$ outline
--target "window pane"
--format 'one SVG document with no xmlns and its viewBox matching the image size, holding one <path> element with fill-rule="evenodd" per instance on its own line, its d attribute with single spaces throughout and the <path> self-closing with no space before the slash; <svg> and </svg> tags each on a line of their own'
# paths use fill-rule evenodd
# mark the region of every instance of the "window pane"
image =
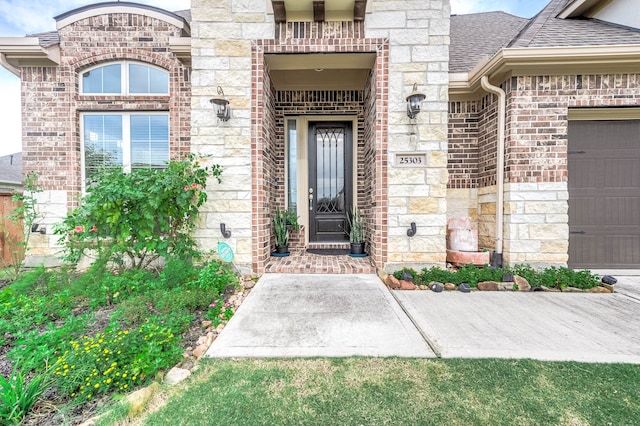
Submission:
<svg viewBox="0 0 640 426">
<path fill-rule="evenodd" d="M 289 210 L 297 214 L 297 145 L 296 122 L 295 120 L 287 120 L 288 134 L 288 149 L 287 153 L 288 169 L 288 198 L 287 198 Z"/>
<path fill-rule="evenodd" d="M 99 170 L 104 167 L 122 166 L 122 115 L 85 115 L 83 123 L 84 125 L 84 133 L 83 138 L 85 162 L 85 178 L 88 180 Z"/>
<path fill-rule="evenodd" d="M 111 64 L 82 73 L 83 93 L 121 93 L 121 64 Z"/>
<path fill-rule="evenodd" d="M 166 163 L 169 159 L 169 140 L 168 115 L 132 115 L 130 119 L 131 137 L 131 154 L 132 168 L 150 167 L 153 168 L 162 168 L 166 167 Z"/>
<path fill-rule="evenodd" d="M 168 93 L 168 72 L 154 68 L 149 66 L 137 64 L 129 64 L 129 93 Z"/>
</svg>

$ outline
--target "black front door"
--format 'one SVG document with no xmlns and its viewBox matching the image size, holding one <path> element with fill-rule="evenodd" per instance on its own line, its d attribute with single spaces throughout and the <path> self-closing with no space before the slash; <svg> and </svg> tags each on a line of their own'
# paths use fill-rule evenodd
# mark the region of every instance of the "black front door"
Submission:
<svg viewBox="0 0 640 426">
<path fill-rule="evenodd" d="M 351 207 L 352 199 L 352 139 L 351 122 L 309 122 L 309 183 L 308 194 L 309 222 L 309 242 L 341 242 L 348 241 L 346 216 Z"/>
</svg>

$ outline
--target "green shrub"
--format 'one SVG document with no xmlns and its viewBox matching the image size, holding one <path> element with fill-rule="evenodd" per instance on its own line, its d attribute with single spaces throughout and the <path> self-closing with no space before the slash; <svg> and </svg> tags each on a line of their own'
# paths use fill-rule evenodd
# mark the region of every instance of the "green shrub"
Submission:
<svg viewBox="0 0 640 426">
<path fill-rule="evenodd" d="M 220 182 L 221 166 L 202 167 L 193 155 L 181 161 L 170 161 L 166 169 L 135 169 L 126 174 L 119 168 L 106 169 L 99 173 L 78 207 L 56 228 L 55 232 L 62 236 L 61 241 L 65 248 L 67 260 L 74 263 L 89 252 L 97 250 L 102 257 L 126 267 L 144 269 L 161 256 L 187 259 L 198 255 L 195 241 L 191 234 L 200 206 L 208 199 L 204 189 L 211 175 Z"/>
<path fill-rule="evenodd" d="M 19 424 L 44 392 L 49 388 L 52 382 L 50 375 L 46 372 L 39 374 L 35 374 L 29 381 L 22 367 L 15 365 L 8 379 L 0 374 L 0 424 L 5 425 Z"/>
<path fill-rule="evenodd" d="M 214 290 L 219 294 L 223 294 L 226 288 L 236 286 L 238 283 L 238 277 L 226 264 L 218 260 L 213 260 L 199 268 L 196 279 L 186 283 L 185 287 L 188 288 L 210 290 Z"/>
<path fill-rule="evenodd" d="M 58 385 L 63 392 L 80 401 L 89 400 L 100 394 L 113 391 L 126 391 L 143 383 L 160 369 L 164 369 L 175 363 L 181 357 L 180 339 L 167 327 L 149 321 L 134 329 L 108 329 L 91 337 L 85 336 L 69 342 L 64 353 L 58 358 L 53 370 Z"/>
</svg>

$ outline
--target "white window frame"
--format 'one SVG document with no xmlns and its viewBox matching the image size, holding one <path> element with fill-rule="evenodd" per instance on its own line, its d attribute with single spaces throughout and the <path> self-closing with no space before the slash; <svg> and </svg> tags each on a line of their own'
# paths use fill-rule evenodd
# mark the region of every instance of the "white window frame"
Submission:
<svg viewBox="0 0 640 426">
<path fill-rule="evenodd" d="M 167 141 L 168 145 L 169 161 L 170 157 L 170 147 L 171 143 L 170 136 L 170 115 L 169 111 L 143 111 L 139 112 L 119 111 L 93 111 L 91 112 L 84 112 L 80 113 L 80 123 L 81 167 L 82 192 L 86 192 L 86 176 L 84 126 L 84 116 L 122 116 L 122 141 L 119 142 L 122 144 L 122 168 L 125 173 L 131 173 L 131 132 L 130 121 L 131 116 L 140 115 L 153 115 L 166 116 L 169 130 L 169 136 Z"/>
<path fill-rule="evenodd" d="M 126 96 L 138 96 L 142 97 L 149 96 L 168 96 L 170 88 L 170 73 L 165 69 L 145 62 L 122 60 L 120 61 L 113 61 L 102 63 L 79 71 L 79 85 L 80 95 L 93 96 L 111 96 L 115 95 Z M 140 65 L 155 69 L 164 73 L 167 78 L 167 92 L 157 93 L 130 93 L 129 88 L 129 65 L 131 64 Z M 121 88 L 120 92 L 116 92 L 84 93 L 84 82 L 83 75 L 88 72 L 110 65 L 115 65 L 117 64 L 121 65 Z"/>
</svg>

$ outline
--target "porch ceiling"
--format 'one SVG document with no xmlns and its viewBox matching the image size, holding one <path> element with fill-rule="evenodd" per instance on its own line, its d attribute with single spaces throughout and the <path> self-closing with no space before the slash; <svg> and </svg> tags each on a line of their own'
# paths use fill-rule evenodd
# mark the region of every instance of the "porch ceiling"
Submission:
<svg viewBox="0 0 640 426">
<path fill-rule="evenodd" d="M 363 88 L 367 77 L 375 61 L 375 53 L 347 53 L 343 54 L 265 54 L 265 60 L 271 72 L 271 78 L 276 89 L 283 90 L 299 90 L 303 89 L 322 90 L 338 90 L 345 89 L 358 90 Z"/>
</svg>

